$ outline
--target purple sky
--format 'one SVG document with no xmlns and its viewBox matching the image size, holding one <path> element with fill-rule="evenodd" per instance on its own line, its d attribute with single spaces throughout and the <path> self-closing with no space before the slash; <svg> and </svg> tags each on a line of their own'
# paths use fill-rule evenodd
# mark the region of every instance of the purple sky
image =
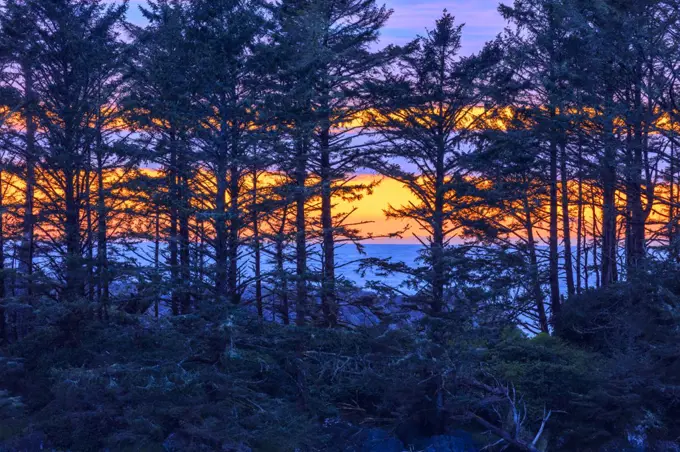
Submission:
<svg viewBox="0 0 680 452">
<path fill-rule="evenodd" d="M 394 12 L 393 16 L 383 32 L 382 43 L 404 44 L 434 26 L 434 22 L 442 13 L 445 8 L 456 17 L 457 21 L 466 24 L 463 37 L 463 54 L 469 54 L 480 50 L 485 42 L 495 37 L 503 28 L 505 24 L 497 11 L 498 0 L 383 0 Z M 130 0 L 130 14 L 131 21 L 142 21 L 137 5 L 146 4 L 145 0 Z"/>
<path fill-rule="evenodd" d="M 484 43 L 492 39 L 503 30 L 505 23 L 497 9 L 500 0 L 384 0 L 388 6 L 395 11 L 383 34 L 383 41 L 388 43 L 404 44 L 419 34 L 423 34 L 426 29 L 433 29 L 435 20 L 441 16 L 444 9 L 456 17 L 457 22 L 466 24 L 463 34 L 462 49 L 462 54 L 470 54 L 478 51 L 483 47 Z"/>
</svg>

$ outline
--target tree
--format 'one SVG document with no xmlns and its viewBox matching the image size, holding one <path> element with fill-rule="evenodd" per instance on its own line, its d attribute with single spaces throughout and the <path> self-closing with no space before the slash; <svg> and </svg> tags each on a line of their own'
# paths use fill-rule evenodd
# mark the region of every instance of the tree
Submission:
<svg viewBox="0 0 680 452">
<path fill-rule="evenodd" d="M 274 27 L 271 46 L 262 50 L 264 54 L 263 61 L 269 62 L 264 67 L 269 74 L 268 80 L 272 89 L 267 98 L 267 116 L 278 132 L 278 139 L 276 144 L 278 169 L 288 175 L 292 188 L 289 193 L 295 206 L 294 222 L 295 236 L 295 321 L 297 325 L 304 325 L 310 313 L 308 304 L 311 278 L 308 262 L 308 239 L 310 235 L 307 216 L 312 212 L 309 202 L 313 194 L 318 188 L 318 181 L 313 181 L 309 174 L 313 135 L 316 125 L 312 105 L 314 97 L 315 56 L 311 48 L 306 45 L 310 38 L 309 33 L 310 29 L 302 12 L 305 3 L 294 0 L 286 0 L 273 7 Z"/>
<path fill-rule="evenodd" d="M 489 244 L 501 253 L 506 249 L 512 250 L 513 254 L 520 256 L 524 264 L 527 295 L 532 302 L 532 308 L 524 312 L 520 321 L 529 331 L 549 333 L 549 319 L 543 289 L 544 282 L 550 279 L 546 277 L 546 260 L 538 245 L 542 238 L 541 230 L 551 212 L 544 206 L 549 203 L 549 192 L 544 185 L 544 176 L 548 170 L 549 163 L 542 158 L 542 142 L 535 135 L 525 115 L 516 111 L 510 117 L 498 119 L 503 122 L 500 130 L 488 130 L 478 135 L 474 152 L 466 159 L 465 167 L 486 182 L 475 190 L 474 195 L 483 200 L 475 215 L 478 221 L 468 227 L 467 233 L 483 244 Z M 487 275 L 488 280 L 493 280 L 497 275 Z"/>
<path fill-rule="evenodd" d="M 391 15 L 391 11 L 376 5 L 375 0 L 347 0 L 338 2 L 324 0 L 308 3 L 303 13 L 311 38 L 309 51 L 313 52 L 316 71 L 314 78 L 315 143 L 318 149 L 312 168 L 321 186 L 320 196 L 321 202 L 320 222 L 322 243 L 321 286 L 321 305 L 325 324 L 331 327 L 337 326 L 339 313 L 336 277 L 336 248 L 343 238 L 353 241 L 359 238 L 356 230 L 344 222 L 349 218 L 348 212 L 335 212 L 338 199 L 350 202 L 359 198 L 373 187 L 352 183 L 353 174 L 358 170 L 360 159 L 366 148 L 357 143 L 361 139 L 356 136 L 364 110 L 370 108 L 361 98 L 361 85 L 364 79 L 389 61 L 393 53 L 391 49 L 375 53 L 369 47 L 378 40 L 379 32 Z"/>
<path fill-rule="evenodd" d="M 35 19 L 35 13 L 28 2 L 12 0 L 5 3 L 0 19 L 1 25 L 3 75 L 10 76 L 4 80 L 5 88 L 13 91 L 18 96 L 13 103 L 5 99 L 3 105 L 13 104 L 10 111 L 20 112 L 24 119 L 24 126 L 14 153 L 20 156 L 24 162 L 25 174 L 23 178 L 25 184 L 21 243 L 19 248 L 16 295 L 24 297 L 32 294 L 32 286 L 35 225 L 34 205 L 35 197 L 35 168 L 38 157 L 36 143 L 37 122 L 35 116 L 36 103 L 34 66 L 38 60 L 41 46 Z"/>
<path fill-rule="evenodd" d="M 549 188 L 549 264 L 550 304 L 553 315 L 559 314 L 561 304 L 560 291 L 559 214 L 563 216 L 562 232 L 564 248 L 564 265 L 569 296 L 575 294 L 569 213 L 568 160 L 568 146 L 569 110 L 574 104 L 570 94 L 570 76 L 570 51 L 574 43 L 573 32 L 578 15 L 574 14 L 572 2 L 547 0 L 539 3 L 516 0 L 511 7 L 502 5 L 499 10 L 504 17 L 515 25 L 513 31 L 507 31 L 504 37 L 508 50 L 509 64 L 515 72 L 516 81 L 525 85 L 510 107 L 523 110 L 528 114 L 527 120 L 532 122 L 535 134 L 539 137 L 544 158 L 548 161 L 546 184 Z M 559 199 L 560 180 L 562 193 L 561 207 Z"/>
<path fill-rule="evenodd" d="M 198 122 L 195 94 L 196 82 L 189 71 L 184 71 L 193 64 L 193 47 L 187 39 L 188 8 L 184 3 L 172 0 L 151 1 L 142 11 L 150 24 L 145 28 L 131 27 L 135 42 L 135 56 L 130 60 L 128 94 L 125 103 L 130 123 L 143 133 L 147 143 L 142 143 L 142 147 L 152 146 L 154 150 L 148 159 L 162 168 L 167 187 L 162 202 L 167 227 L 166 236 L 168 253 L 167 262 L 171 283 L 171 303 L 173 313 L 188 312 L 191 303 L 190 284 L 190 237 L 189 222 L 193 210 L 191 200 L 193 191 L 190 186 L 195 169 L 194 148 L 192 144 L 192 138 Z"/>
<path fill-rule="evenodd" d="M 120 48 L 118 37 L 127 7 L 127 3 L 106 6 L 100 1 L 65 0 L 27 1 L 38 28 L 37 34 L 42 45 L 39 59 L 31 69 L 35 79 L 35 95 L 40 101 L 39 107 L 33 104 L 41 148 L 39 192 L 49 201 L 43 208 L 44 216 L 40 231 L 54 238 L 53 244 L 63 259 L 63 297 L 73 299 L 84 295 L 86 280 L 86 260 L 83 255 L 83 243 L 82 214 L 90 200 L 85 196 L 91 185 L 88 173 L 90 152 L 96 141 L 91 124 L 110 100 L 101 98 L 98 90 L 117 69 Z M 54 236 L 62 227 L 64 232 L 62 237 Z M 62 273 L 58 266 L 55 273 Z"/>
<path fill-rule="evenodd" d="M 457 58 L 463 27 L 455 25 L 453 16 L 445 12 L 432 31 L 410 44 L 409 50 L 394 66 L 369 82 L 372 109 L 368 112 L 369 120 L 367 126 L 375 132 L 376 142 L 373 152 L 376 157 L 369 163 L 376 171 L 401 183 L 411 192 L 415 200 L 404 206 L 390 206 L 386 213 L 390 216 L 414 221 L 419 229 L 415 235 L 423 245 L 423 267 L 415 269 L 402 269 L 410 273 L 433 315 L 451 307 L 448 302 L 446 290 L 450 283 L 451 262 L 446 255 L 452 240 L 464 227 L 464 213 L 476 200 L 465 197 L 465 191 L 474 183 L 461 165 L 461 157 L 464 153 L 466 140 L 470 139 L 472 131 L 482 126 L 492 115 L 491 110 L 483 108 L 485 96 L 482 86 L 489 81 L 495 51 L 492 47 L 478 57 Z"/>
<path fill-rule="evenodd" d="M 263 5 L 259 0 L 249 1 L 220 0 L 193 2 L 188 12 L 191 19 L 187 38 L 195 50 L 193 67 L 198 69 L 192 76 L 196 81 L 195 96 L 201 119 L 196 135 L 201 147 L 202 164 L 214 180 L 203 192 L 212 198 L 209 203 L 214 209 L 210 214 L 215 233 L 215 291 L 218 299 L 228 299 L 235 304 L 239 304 L 243 291 L 239 263 L 245 226 L 249 221 L 246 205 L 250 202 L 245 193 L 245 176 L 255 159 L 258 140 L 257 119 L 258 89 L 262 88 L 254 78 L 257 61 L 252 49 L 263 36 L 266 24 Z"/>
</svg>

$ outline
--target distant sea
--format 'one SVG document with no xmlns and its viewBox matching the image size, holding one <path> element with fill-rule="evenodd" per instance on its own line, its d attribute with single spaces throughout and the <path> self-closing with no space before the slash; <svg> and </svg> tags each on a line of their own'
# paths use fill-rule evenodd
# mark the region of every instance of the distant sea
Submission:
<svg viewBox="0 0 680 452">
<path fill-rule="evenodd" d="M 383 283 L 391 287 L 397 287 L 406 280 L 404 275 L 395 274 L 385 277 L 381 276 L 379 277 L 372 272 L 367 272 L 365 276 L 362 276 L 359 270 L 361 260 L 369 258 L 386 259 L 390 259 L 394 263 L 402 262 L 410 266 L 415 265 L 421 249 L 422 245 L 402 244 L 368 244 L 363 246 L 365 254 L 360 254 L 356 247 L 352 245 L 343 246 L 339 248 L 336 255 L 338 268 L 338 274 L 361 287 L 365 285 L 367 281 L 379 279 Z"/>
<path fill-rule="evenodd" d="M 371 258 L 390 259 L 393 263 L 402 262 L 410 266 L 416 265 L 422 245 L 406 244 L 368 244 L 363 246 L 365 254 L 361 255 L 354 246 L 345 246 L 338 249 L 336 253 L 339 269 L 338 274 L 360 286 L 365 286 L 366 282 L 372 280 L 378 280 L 392 287 L 396 287 L 405 281 L 406 276 L 397 274 L 390 275 L 386 277 L 378 276 L 371 272 L 367 272 L 363 277 L 359 271 L 361 259 Z M 566 293 L 567 289 L 563 258 L 564 248 L 560 246 L 560 288 L 562 293 Z M 538 251 L 541 255 L 541 261 L 545 266 L 548 250 L 547 246 L 538 245 Z M 589 285 L 595 285 L 595 272 L 591 271 Z M 577 252 L 573 248 L 572 252 L 574 260 Z M 592 265 L 592 257 L 589 265 Z M 623 249 L 619 251 L 623 253 Z"/>
<path fill-rule="evenodd" d="M 408 266 L 416 265 L 422 245 L 414 244 L 363 244 L 363 255 L 355 245 L 347 244 L 336 248 L 336 275 L 352 282 L 360 287 L 364 287 L 367 281 L 378 280 L 391 287 L 399 287 L 406 279 L 406 275 L 396 274 L 385 276 L 379 276 L 371 271 L 366 271 L 364 275 L 360 270 L 362 260 L 371 258 L 380 259 L 389 259 L 394 263 L 402 262 Z M 151 243 L 145 242 L 135 246 L 132 254 L 130 250 L 122 251 L 125 256 L 134 260 L 143 261 L 148 265 L 153 254 L 153 247 Z M 320 259 L 320 248 L 313 249 L 308 261 L 308 265 L 312 271 L 319 270 L 321 266 Z M 252 275 L 252 257 L 245 253 L 240 262 L 241 271 L 247 275 Z M 262 272 L 268 272 L 273 270 L 273 263 L 270 257 L 264 252 Z M 560 283 L 563 292 L 567 290 L 562 261 L 560 263 L 560 270 L 561 274 Z M 543 258 L 547 257 L 547 246 L 537 246 Z M 289 267 L 292 272 L 294 264 L 290 263 Z M 595 281 L 591 280 L 589 284 L 593 285 Z M 590 278 L 595 278 L 593 273 Z"/>
</svg>

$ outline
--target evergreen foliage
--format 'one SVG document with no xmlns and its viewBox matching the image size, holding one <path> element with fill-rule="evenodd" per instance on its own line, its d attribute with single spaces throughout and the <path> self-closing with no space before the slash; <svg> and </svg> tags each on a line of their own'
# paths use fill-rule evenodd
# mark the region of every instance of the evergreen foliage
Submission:
<svg viewBox="0 0 680 452">
<path fill-rule="evenodd" d="M 430 30 L 404 46 L 383 45 L 379 36 L 393 12 L 376 0 L 148 0 L 140 6 L 144 24 L 127 23 L 128 0 L 7 0 L 0 3 L 0 450 L 149 450 L 304 451 L 503 450 L 542 451 L 677 450 L 680 446 L 680 207 L 678 137 L 680 118 L 680 2 L 676 0 L 516 0 L 497 9 L 509 26 L 475 55 L 460 55 L 466 29 L 446 9 Z M 408 199 L 392 199 L 383 214 L 404 224 L 380 235 L 352 215 L 386 178 L 402 188 Z M 408 231 L 421 245 L 416 262 L 366 257 L 366 240 L 403 238 Z M 353 264 L 376 278 L 361 288 L 342 268 Z M 353 246 L 362 257 L 348 264 L 339 257 L 343 246 Z"/>
</svg>

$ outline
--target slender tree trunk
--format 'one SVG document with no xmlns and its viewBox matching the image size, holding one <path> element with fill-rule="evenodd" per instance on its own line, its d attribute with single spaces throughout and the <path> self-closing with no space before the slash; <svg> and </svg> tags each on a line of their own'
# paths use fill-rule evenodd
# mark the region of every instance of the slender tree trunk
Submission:
<svg viewBox="0 0 680 452">
<path fill-rule="evenodd" d="M 591 184 L 591 207 L 593 220 L 592 223 L 592 230 L 593 252 L 593 266 L 595 273 L 595 287 L 598 288 L 602 287 L 601 268 L 600 262 L 598 262 L 599 253 L 598 240 L 599 235 L 597 229 L 597 225 L 599 220 L 597 214 L 596 196 L 594 192 L 594 188 Z"/>
<path fill-rule="evenodd" d="M 526 195 L 523 201 L 524 205 L 524 213 L 526 221 L 525 227 L 527 232 L 528 250 L 529 251 L 531 288 L 533 292 L 533 295 L 539 320 L 539 326 L 542 333 L 549 333 L 549 326 L 545 307 L 544 298 L 540 282 L 540 271 L 537 256 L 533 222 L 530 205 Z"/>
<path fill-rule="evenodd" d="M 444 220 L 445 186 L 444 162 L 445 154 L 444 144 L 442 140 L 438 145 L 437 159 L 436 164 L 435 196 L 432 229 L 433 234 L 431 246 L 432 268 L 433 272 L 432 281 L 432 295 L 431 310 L 433 314 L 437 314 L 443 311 L 445 303 L 445 297 L 444 293 L 446 282 L 445 274 L 444 251 Z"/>
<path fill-rule="evenodd" d="M 180 315 L 180 292 L 179 287 L 180 283 L 179 264 L 179 251 L 178 244 L 179 240 L 178 229 L 178 209 L 180 193 L 177 167 L 178 169 L 177 147 L 176 140 L 171 136 L 170 177 L 170 191 L 171 195 L 169 200 L 170 214 L 169 249 L 169 255 L 171 274 L 171 308 L 174 316 Z"/>
<path fill-rule="evenodd" d="M 205 222 L 202 220 L 200 220 L 198 226 L 198 233 L 196 239 L 196 248 L 197 248 L 195 261 L 197 261 L 197 284 L 201 287 L 203 285 L 206 273 L 205 270 L 205 264 L 206 232 Z"/>
<path fill-rule="evenodd" d="M 288 293 L 288 276 L 285 268 L 284 249 L 284 244 L 282 240 L 277 240 L 276 245 L 276 258 L 277 272 L 281 280 L 281 286 L 278 290 L 280 299 L 280 307 L 282 318 L 284 325 L 290 325 L 290 313 Z"/>
<path fill-rule="evenodd" d="M 600 165 L 600 175 L 603 187 L 603 208 L 602 231 L 601 276 L 601 285 L 606 287 L 618 281 L 617 260 L 617 231 L 616 180 L 616 152 L 613 121 L 611 108 L 607 108 L 605 113 L 606 117 L 604 143 L 604 155 Z M 607 102 L 612 102 L 610 97 Z"/>
<path fill-rule="evenodd" d="M 582 282 L 582 266 L 587 267 L 587 261 L 584 265 L 582 261 L 583 234 L 584 209 L 583 202 L 583 170 L 582 147 L 579 145 L 578 181 L 578 204 L 577 227 L 577 245 L 576 268 L 576 290 L 578 294 L 581 294 L 583 285 Z"/>
<path fill-rule="evenodd" d="M 296 311 L 296 324 L 303 327 L 306 323 L 308 290 L 307 283 L 307 234 L 305 213 L 306 209 L 307 193 L 306 183 L 307 177 L 307 145 L 306 138 L 298 138 L 297 147 L 295 178 L 296 182 L 295 200 L 296 204 L 296 217 L 295 221 L 296 233 L 296 274 L 297 278 Z"/>
<path fill-rule="evenodd" d="M 25 160 L 26 168 L 24 202 L 21 242 L 18 255 L 17 283 L 15 292 L 18 297 L 27 297 L 33 294 L 32 285 L 34 238 L 35 219 L 34 214 L 35 184 L 35 172 L 36 156 L 35 139 L 37 128 L 34 116 L 35 98 L 33 87 L 33 71 L 29 65 L 25 64 L 22 67 L 25 85 L 25 95 L 27 107 L 25 111 L 26 130 L 25 141 Z"/>
<path fill-rule="evenodd" d="M 238 281 L 239 273 L 238 261 L 239 253 L 239 236 L 241 229 L 241 215 L 239 203 L 240 199 L 240 172 L 237 164 L 232 164 L 229 171 L 229 206 L 228 223 L 229 227 L 228 232 L 228 263 L 229 267 L 228 278 L 228 292 L 231 302 L 235 305 L 241 303 L 241 295 Z"/>
<path fill-rule="evenodd" d="M 586 291 L 590 289 L 590 282 L 589 253 L 589 248 L 587 242 L 587 235 L 584 242 L 584 279 L 584 286 Z"/>
<path fill-rule="evenodd" d="M 94 228 L 92 216 L 92 189 L 91 184 L 92 180 L 91 161 L 91 151 L 88 147 L 85 175 L 85 198 L 86 234 L 86 248 L 87 252 L 86 273 L 86 277 L 87 297 L 89 302 L 94 302 L 95 292 L 94 286 L 95 282 L 94 273 Z"/>
<path fill-rule="evenodd" d="M 675 140 L 671 140 L 670 147 L 670 154 L 669 177 L 670 186 L 669 193 L 669 216 L 668 231 L 669 257 L 673 260 L 677 261 L 680 256 L 680 249 L 678 249 L 677 225 L 678 221 L 676 217 L 676 184 L 675 180 L 676 168 Z M 675 124 L 671 116 L 671 133 L 675 133 Z"/>
<path fill-rule="evenodd" d="M 635 86 L 634 100 L 635 118 L 634 123 L 629 132 L 628 164 L 626 178 L 626 190 L 629 222 L 626 235 L 627 265 L 628 278 L 636 272 L 645 256 L 645 216 L 642 201 L 642 182 L 643 150 L 642 97 L 641 86 Z"/>
<path fill-rule="evenodd" d="M 288 215 L 289 206 L 286 202 L 282 215 L 281 224 L 276 236 L 275 241 L 276 252 L 275 253 L 276 269 L 282 285 L 278 289 L 280 301 L 280 308 L 284 325 L 290 325 L 290 312 L 288 290 L 288 274 L 285 267 L 285 233 Z"/>
<path fill-rule="evenodd" d="M 238 265 L 239 251 L 239 239 L 242 228 L 242 220 L 240 206 L 241 195 L 240 191 L 241 175 L 239 158 L 240 158 L 239 127 L 237 123 L 233 122 L 230 127 L 230 159 L 228 189 L 229 204 L 228 221 L 228 230 L 227 245 L 229 270 L 228 275 L 228 293 L 232 304 L 236 305 L 241 302 L 241 291 L 239 285 L 239 269 Z M 233 96 L 237 97 L 234 91 Z"/>
<path fill-rule="evenodd" d="M 179 219 L 180 219 L 180 273 L 181 279 L 180 283 L 181 287 L 181 308 L 182 314 L 188 314 L 191 309 L 191 252 L 190 229 L 190 199 L 189 178 L 183 163 L 180 180 L 180 186 L 181 194 L 179 198 L 181 203 Z"/>
<path fill-rule="evenodd" d="M 549 59 L 550 85 L 548 89 L 549 94 L 550 122 L 550 196 L 549 242 L 549 272 L 551 315 L 553 319 L 560 314 L 561 308 L 559 273 L 559 252 L 558 181 L 558 150 L 559 144 L 564 145 L 565 135 L 558 116 L 564 114 L 561 101 L 556 102 L 557 97 L 561 94 L 559 90 L 561 80 L 555 71 L 556 67 L 560 62 L 556 54 L 557 39 L 555 35 L 556 28 L 554 7 L 553 3 L 548 3 L 548 13 L 550 44 Z M 555 108 L 559 105 L 560 109 Z"/>
<path fill-rule="evenodd" d="M 561 149 L 561 167 L 560 171 L 561 175 L 562 205 L 563 235 L 564 237 L 564 264 L 567 284 L 568 296 L 571 297 L 576 294 L 574 279 L 574 275 L 571 242 L 571 227 L 569 207 L 570 202 L 569 198 L 567 150 L 566 145 L 562 144 Z"/>
<path fill-rule="evenodd" d="M 153 287 L 159 288 L 161 279 L 160 270 L 160 239 L 161 241 L 160 232 L 160 206 L 156 203 L 155 219 L 154 264 L 154 280 L 155 286 Z M 158 319 L 159 317 L 159 312 L 160 296 L 157 294 L 154 299 L 154 310 L 155 318 Z"/>
<path fill-rule="evenodd" d="M 78 298 L 83 295 L 82 254 L 80 248 L 80 207 L 77 192 L 77 185 L 75 179 L 79 176 L 69 169 L 68 169 L 64 171 L 65 181 L 65 226 L 66 260 L 66 289 L 67 301 L 74 301 Z"/>
<path fill-rule="evenodd" d="M 219 303 L 227 300 L 228 296 L 227 284 L 228 276 L 227 235 L 226 230 L 226 204 L 227 184 L 226 163 L 220 159 L 217 171 L 217 190 L 215 202 L 216 210 L 214 219 L 215 233 L 215 264 L 216 266 L 215 279 L 216 301 Z"/>
<path fill-rule="evenodd" d="M 322 189 L 321 197 L 322 205 L 321 217 L 323 233 L 323 259 L 321 300 L 324 317 L 327 326 L 332 327 L 338 326 L 338 313 L 335 270 L 335 246 L 332 207 L 332 174 L 330 150 L 330 125 L 326 124 L 320 135 L 320 170 Z"/>
<path fill-rule="evenodd" d="M 558 237 L 559 233 L 558 218 L 558 147 L 556 139 L 553 136 L 550 143 L 550 214 L 549 237 L 549 269 L 550 295 L 551 308 L 553 317 L 559 315 L 561 306 L 559 280 L 559 260 Z"/>
<path fill-rule="evenodd" d="M 3 177 L 3 172 L 0 167 L 0 303 L 3 301 L 6 295 L 6 288 L 7 282 L 5 264 L 5 255 L 4 251 L 5 243 L 4 216 L 5 205 L 4 204 Z M 2 315 L 4 320 L 4 312 L 0 309 L 0 315 Z"/>
<path fill-rule="evenodd" d="M 258 204 L 259 200 L 258 195 L 258 175 L 257 171 L 253 171 L 253 183 L 252 216 L 253 238 L 254 257 L 255 289 L 256 304 L 259 318 L 262 320 L 264 319 L 263 303 L 262 284 L 261 253 L 261 242 L 259 220 L 260 222 Z"/>
<path fill-rule="evenodd" d="M 110 295 L 109 278 L 108 247 L 108 230 L 107 226 L 108 212 L 106 204 L 106 192 L 104 176 L 104 163 L 101 146 L 99 149 L 97 155 L 97 180 L 98 190 L 97 204 L 98 226 L 97 248 L 98 288 L 98 301 L 106 318 L 108 316 L 109 300 Z"/>
<path fill-rule="evenodd" d="M 4 193 L 2 185 L 3 185 L 3 173 L 0 168 L 0 344 L 4 343 L 6 339 L 6 325 L 4 304 L 6 293 L 6 284 L 4 246 L 5 246 L 4 239 L 5 234 L 4 231 Z"/>
</svg>

